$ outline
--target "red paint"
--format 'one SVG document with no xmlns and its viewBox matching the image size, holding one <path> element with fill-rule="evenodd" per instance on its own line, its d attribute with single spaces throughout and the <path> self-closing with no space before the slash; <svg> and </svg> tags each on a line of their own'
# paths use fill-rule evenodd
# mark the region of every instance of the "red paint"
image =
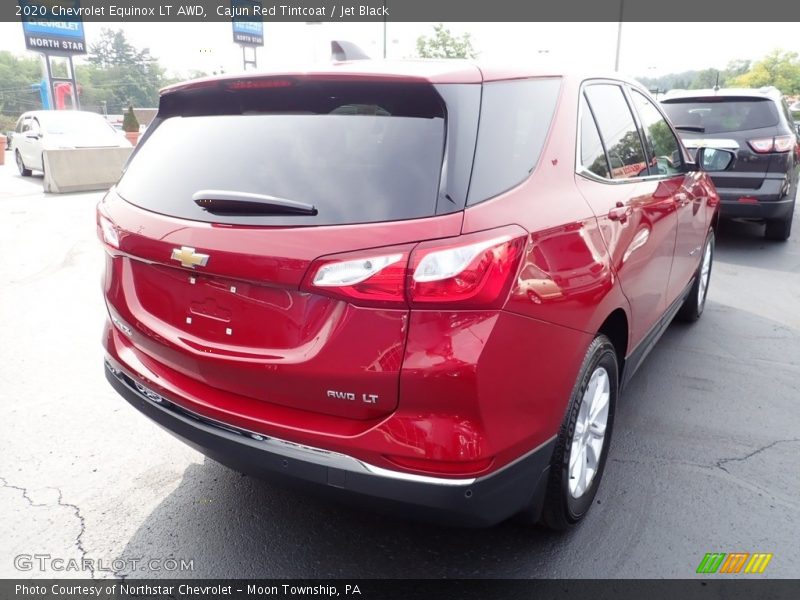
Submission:
<svg viewBox="0 0 800 600">
<path fill-rule="evenodd" d="M 110 192 L 97 211 L 118 232 L 119 248 L 107 247 L 104 293 L 111 314 L 132 329 L 131 337 L 108 325 L 103 339 L 110 359 L 177 403 L 206 416 L 279 438 L 348 454 L 385 468 L 444 476 L 487 473 L 500 468 L 556 435 L 585 350 L 610 313 L 621 310 L 629 322 L 629 354 L 687 283 L 698 264 L 702 243 L 719 201 L 709 177 L 701 172 L 609 186 L 574 174 L 579 80 L 566 76 L 550 133 L 536 170 L 517 187 L 457 214 L 398 222 L 300 228 L 231 226 L 185 221 L 141 210 Z M 287 81 L 294 77 L 351 78 L 466 83 L 531 76 L 521 71 L 482 71 L 466 63 L 364 63 L 339 64 L 313 73 L 276 73 L 272 81 Z M 469 281 L 420 284 L 409 280 L 426 255 L 495 238 L 499 241 L 469 265 Z M 375 280 L 337 289 L 314 286 L 314 275 L 326 265 L 388 254 L 402 257 Z M 187 246 L 212 257 L 207 266 L 191 270 L 170 260 L 172 249 Z M 162 93 L 199 86 L 241 85 L 239 75 L 172 86 Z"/>
</svg>

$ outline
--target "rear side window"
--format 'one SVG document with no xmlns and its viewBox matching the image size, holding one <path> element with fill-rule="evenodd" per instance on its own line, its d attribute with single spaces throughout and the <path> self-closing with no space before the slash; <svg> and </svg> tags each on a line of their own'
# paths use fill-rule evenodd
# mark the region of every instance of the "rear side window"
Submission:
<svg viewBox="0 0 800 600">
<path fill-rule="evenodd" d="M 620 86 L 608 84 L 594 84 L 586 88 L 585 93 L 595 118 L 606 149 L 613 179 L 622 179 L 648 175 L 648 169 L 640 137 L 631 112 Z"/>
<path fill-rule="evenodd" d="M 516 81 L 494 82 L 484 84 L 478 136 L 468 203 L 471 205 L 495 196 L 519 184 L 527 178 L 537 165 L 556 106 L 561 80 L 556 78 Z"/>
<path fill-rule="evenodd" d="M 657 108 L 642 94 L 635 90 L 631 90 L 631 98 L 641 121 L 648 153 L 650 175 L 674 175 L 682 172 L 683 161 L 680 146 L 674 133 L 669 125 Z"/>
<path fill-rule="evenodd" d="M 220 87 L 172 93 L 164 97 L 159 112 L 160 121 L 131 161 L 116 190 L 125 200 L 154 212 L 193 220 L 226 223 L 273 225 L 327 225 L 408 219 L 435 215 L 444 152 L 446 119 L 444 103 L 432 85 L 420 84 L 306 81 L 286 79 L 258 86 L 246 82 L 220 83 Z M 204 190 L 263 195 L 315 206 L 317 215 L 241 214 L 211 214 L 193 202 L 193 195 Z"/>
<path fill-rule="evenodd" d="M 667 100 L 662 102 L 662 106 L 676 128 L 694 132 L 714 134 L 772 127 L 778 124 L 779 119 L 777 110 L 772 100 L 734 97 L 699 98 Z"/>
<path fill-rule="evenodd" d="M 603 178 L 610 178 L 610 173 L 604 149 L 593 117 L 587 103 L 584 98 L 581 98 L 581 127 L 580 132 L 581 154 L 581 166 L 587 171 Z"/>
</svg>

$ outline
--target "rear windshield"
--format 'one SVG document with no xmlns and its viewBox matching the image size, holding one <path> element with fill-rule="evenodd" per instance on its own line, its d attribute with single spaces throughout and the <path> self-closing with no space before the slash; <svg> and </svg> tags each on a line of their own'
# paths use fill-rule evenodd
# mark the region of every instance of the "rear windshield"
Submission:
<svg viewBox="0 0 800 600">
<path fill-rule="evenodd" d="M 662 106 L 676 128 L 701 133 L 725 133 L 776 126 L 779 122 L 777 110 L 773 102 L 768 99 L 762 99 L 727 97 L 704 99 L 680 99 L 663 101 Z"/>
<path fill-rule="evenodd" d="M 161 120 L 132 159 L 116 191 L 129 202 L 155 212 L 193 220 L 226 223 L 276 225 L 324 225 L 387 221 L 435 215 L 445 140 L 445 111 L 440 95 L 428 84 L 411 84 L 277 80 L 261 90 L 246 85 L 165 95 L 158 115 Z M 202 190 L 216 190 L 234 194 L 260 194 L 315 207 L 316 215 L 242 214 L 211 214 L 193 202 L 193 196 Z"/>
</svg>

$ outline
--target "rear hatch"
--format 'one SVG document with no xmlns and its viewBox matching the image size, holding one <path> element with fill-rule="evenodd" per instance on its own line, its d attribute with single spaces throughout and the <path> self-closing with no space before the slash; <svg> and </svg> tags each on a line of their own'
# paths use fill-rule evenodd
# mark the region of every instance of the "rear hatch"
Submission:
<svg viewBox="0 0 800 600">
<path fill-rule="evenodd" d="M 752 143 L 766 139 L 770 139 L 779 134 L 779 118 L 776 106 L 769 98 L 723 95 L 725 96 L 677 98 L 663 100 L 662 104 L 692 157 L 699 146 L 707 146 L 734 150 L 737 154 L 736 162 L 732 170 L 711 174 L 716 186 L 722 188 L 757 189 L 761 186 L 770 167 L 772 154 L 768 152 L 756 152 Z"/>
<path fill-rule="evenodd" d="M 459 234 L 477 125 L 480 85 L 435 85 L 420 81 L 391 82 L 354 77 L 345 81 L 298 75 L 224 80 L 173 91 L 162 96 L 159 113 L 119 183 L 99 209 L 119 233 L 119 255 L 112 259 L 105 284 L 110 309 L 135 332 L 130 341 L 144 357 L 206 385 L 253 400 L 354 419 L 372 419 L 390 413 L 397 405 L 400 366 L 406 338 L 408 310 L 402 307 L 359 306 L 331 296 L 305 291 L 304 276 L 316 258 L 380 247 L 404 252 L 421 240 Z M 264 414 L 262 403 L 252 413 Z"/>
</svg>

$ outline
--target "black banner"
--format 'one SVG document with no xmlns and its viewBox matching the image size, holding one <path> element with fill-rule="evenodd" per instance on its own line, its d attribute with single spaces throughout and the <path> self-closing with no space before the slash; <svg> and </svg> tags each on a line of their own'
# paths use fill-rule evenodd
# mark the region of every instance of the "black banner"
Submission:
<svg viewBox="0 0 800 600">
<path fill-rule="evenodd" d="M 745 578 L 727 579 L 709 578 L 692 580 L 337 580 L 135 580 L 0 580 L 0 597 L 4 600 L 16 599 L 55 600 L 118 600 L 146 598 L 152 600 L 197 600 L 229 598 L 233 600 L 247 600 L 315 598 L 392 599 L 410 600 L 428 598 L 487 599 L 606 600 L 624 598 L 656 600 L 748 599 L 793 600 L 797 598 L 800 580 L 756 580 Z"/>
<path fill-rule="evenodd" d="M 76 9 L 68 0 L 27 0 L 23 2 L 7 0 L 0 2 L 0 21 L 17 21 L 24 17 L 48 20 L 81 18 L 85 21 L 117 23 L 128 22 L 198 22 L 261 19 L 270 22 L 356 22 L 365 21 L 424 22 L 478 22 L 531 21 L 546 22 L 565 21 L 614 22 L 619 21 L 642 22 L 656 21 L 675 22 L 675 39 L 680 39 L 681 22 L 737 22 L 800 21 L 800 3 L 783 0 L 761 0 L 755 3 L 739 0 L 673 0 L 666 2 L 655 0 L 500 0 L 467 2 L 463 0 L 269 0 L 258 6 L 258 14 L 234 14 L 230 0 L 82 0 Z M 705 43 L 714 43 L 712 29 Z"/>
</svg>

